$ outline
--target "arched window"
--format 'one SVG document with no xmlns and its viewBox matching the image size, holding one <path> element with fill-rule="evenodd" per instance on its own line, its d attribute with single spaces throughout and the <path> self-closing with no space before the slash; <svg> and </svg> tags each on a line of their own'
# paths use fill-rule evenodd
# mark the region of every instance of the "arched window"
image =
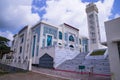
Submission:
<svg viewBox="0 0 120 80">
<path fill-rule="evenodd" d="M 71 45 L 68 47 L 75 48 L 73 47 L 75 46 Z"/>
<path fill-rule="evenodd" d="M 59 43 L 57 44 L 61 45 L 63 44 Z"/>
<path fill-rule="evenodd" d="M 71 34 L 69 37 L 69 41 L 70 41 L 74 42 L 74 38 Z"/>
<path fill-rule="evenodd" d="M 59 31 L 59 39 L 62 39 L 62 33 L 63 32 Z"/>
</svg>

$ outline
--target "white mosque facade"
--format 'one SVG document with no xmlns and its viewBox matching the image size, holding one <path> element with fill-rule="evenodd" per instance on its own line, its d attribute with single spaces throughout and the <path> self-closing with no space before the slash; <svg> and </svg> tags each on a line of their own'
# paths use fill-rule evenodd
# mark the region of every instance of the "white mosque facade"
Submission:
<svg viewBox="0 0 120 80">
<path fill-rule="evenodd" d="M 69 59 L 71 59 L 73 58 L 81 52 L 88 52 L 88 42 L 87 44 L 88 39 L 83 37 L 84 38 L 80 37 L 79 39 L 79 29 L 76 28 L 72 26 L 65 23 L 59 26 L 55 26 L 47 23 L 45 22 L 40 22 L 31 28 L 28 26 L 26 26 L 17 33 L 14 37 L 12 48 L 15 54 L 14 57 L 15 60 L 20 60 L 18 61 L 23 62 L 28 59 L 32 59 L 32 64 L 34 65 L 43 66 L 41 67 L 46 67 L 46 66 L 44 66 L 48 64 L 52 66 L 47 66 L 48 67 L 52 67 L 54 68 L 61 64 L 63 62 Z M 47 62 L 47 64 L 43 63 L 45 62 L 44 58 L 48 59 Z"/>
</svg>

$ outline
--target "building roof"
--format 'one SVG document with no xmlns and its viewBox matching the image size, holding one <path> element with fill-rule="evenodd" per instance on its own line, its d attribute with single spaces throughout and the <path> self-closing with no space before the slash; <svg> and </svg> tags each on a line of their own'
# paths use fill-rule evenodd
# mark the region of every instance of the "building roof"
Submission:
<svg viewBox="0 0 120 80">
<path fill-rule="evenodd" d="M 18 33 L 19 34 L 24 30 L 28 28 L 28 25 L 27 25 L 21 29 Z"/>
<path fill-rule="evenodd" d="M 40 24 L 44 24 L 55 27 L 56 29 L 57 27 L 56 26 L 48 23 L 44 21 L 41 21 L 39 22 L 32 27 L 32 29 L 36 27 L 36 26 Z"/>
<path fill-rule="evenodd" d="M 79 31 L 79 29 L 72 26 L 68 24 L 64 23 L 64 25 L 65 25 L 78 31 Z"/>
<path fill-rule="evenodd" d="M 116 38 L 118 39 L 113 39 L 112 42 L 120 42 L 120 38 Z"/>
<path fill-rule="evenodd" d="M 17 35 L 18 34 L 14 34 L 13 37 L 16 37 Z"/>
<path fill-rule="evenodd" d="M 120 20 L 120 17 L 110 20 L 103 22 L 105 23 L 116 22 L 116 20 Z"/>
</svg>

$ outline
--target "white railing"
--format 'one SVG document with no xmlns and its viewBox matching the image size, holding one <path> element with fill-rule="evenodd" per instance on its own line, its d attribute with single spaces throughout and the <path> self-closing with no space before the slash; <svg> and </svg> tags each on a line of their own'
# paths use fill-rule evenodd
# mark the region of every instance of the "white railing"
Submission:
<svg viewBox="0 0 120 80">
<path fill-rule="evenodd" d="M 29 65 L 30 61 L 28 60 L 22 60 L 18 59 L 20 60 L 10 59 L 5 59 L 7 60 L 0 59 L 0 63 L 4 64 L 15 67 L 20 68 L 25 70 L 29 70 Z"/>
</svg>

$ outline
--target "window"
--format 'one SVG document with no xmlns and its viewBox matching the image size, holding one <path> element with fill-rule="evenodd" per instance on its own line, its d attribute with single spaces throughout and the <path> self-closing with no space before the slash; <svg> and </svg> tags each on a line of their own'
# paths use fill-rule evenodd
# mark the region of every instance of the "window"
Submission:
<svg viewBox="0 0 120 80">
<path fill-rule="evenodd" d="M 22 36 L 21 43 L 23 43 L 24 38 Z"/>
<path fill-rule="evenodd" d="M 71 34 L 69 37 L 69 41 L 70 41 L 74 42 L 74 38 Z"/>
<path fill-rule="evenodd" d="M 57 44 L 61 45 L 63 44 L 59 43 Z"/>
<path fill-rule="evenodd" d="M 88 48 L 86 44 L 85 47 L 85 52 L 88 52 Z"/>
<path fill-rule="evenodd" d="M 94 26 L 90 26 L 90 30 L 93 31 L 95 30 L 95 27 Z"/>
<path fill-rule="evenodd" d="M 36 36 L 33 36 L 33 44 L 32 53 L 32 57 L 34 57 L 34 52 L 35 46 Z"/>
<path fill-rule="evenodd" d="M 81 39 L 79 39 L 79 44 L 81 44 Z"/>
<path fill-rule="evenodd" d="M 91 14 L 90 13 L 89 18 L 93 18 L 94 16 L 95 15 Z"/>
<path fill-rule="evenodd" d="M 24 40 L 24 34 L 20 36 L 21 42 L 22 44 Z"/>
<path fill-rule="evenodd" d="M 20 53 L 22 53 L 22 47 L 20 47 Z"/>
<path fill-rule="evenodd" d="M 71 45 L 68 47 L 75 48 L 73 47 L 75 46 Z"/>
<path fill-rule="evenodd" d="M 92 24 L 93 26 L 94 22 L 93 20 L 89 20 L 90 24 Z"/>
<path fill-rule="evenodd" d="M 96 43 L 96 39 L 92 39 L 91 41 L 92 43 Z"/>
<path fill-rule="evenodd" d="M 59 39 L 63 40 L 62 39 L 62 32 L 59 31 Z"/>
<path fill-rule="evenodd" d="M 52 46 L 52 36 L 48 35 L 47 36 L 47 46 Z"/>
<path fill-rule="evenodd" d="M 95 37 L 95 33 L 93 32 L 91 32 L 91 37 Z"/>
</svg>

